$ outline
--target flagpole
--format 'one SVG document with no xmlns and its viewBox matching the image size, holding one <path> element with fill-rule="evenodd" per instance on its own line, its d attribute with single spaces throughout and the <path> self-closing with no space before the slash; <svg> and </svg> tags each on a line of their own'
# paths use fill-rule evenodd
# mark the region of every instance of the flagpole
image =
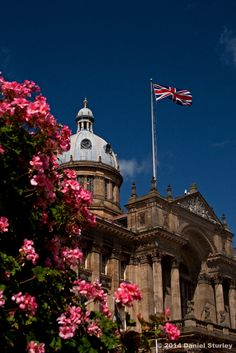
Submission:
<svg viewBox="0 0 236 353">
<path fill-rule="evenodd" d="M 150 83 L 151 101 L 151 119 L 152 137 L 152 158 L 153 174 L 153 178 L 156 182 L 156 155 L 155 138 L 155 134 L 154 117 L 153 99 L 153 86 L 152 79 L 150 79 Z"/>
</svg>

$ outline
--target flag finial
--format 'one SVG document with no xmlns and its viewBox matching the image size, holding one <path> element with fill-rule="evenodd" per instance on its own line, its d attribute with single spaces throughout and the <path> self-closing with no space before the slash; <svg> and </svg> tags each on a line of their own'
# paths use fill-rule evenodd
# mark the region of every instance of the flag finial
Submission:
<svg viewBox="0 0 236 353">
<path fill-rule="evenodd" d="M 83 102 L 84 104 L 84 108 L 88 108 L 87 107 L 88 102 L 86 96 Z"/>
</svg>

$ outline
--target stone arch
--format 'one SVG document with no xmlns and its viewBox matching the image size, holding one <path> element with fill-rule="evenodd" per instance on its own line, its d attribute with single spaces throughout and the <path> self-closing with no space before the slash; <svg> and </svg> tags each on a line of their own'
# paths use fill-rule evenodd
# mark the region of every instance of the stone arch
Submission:
<svg viewBox="0 0 236 353">
<path fill-rule="evenodd" d="M 180 269 L 180 279 L 182 287 L 181 289 L 182 309 L 185 308 L 185 310 L 182 310 L 183 315 L 188 313 L 188 302 L 192 300 L 194 302 L 195 300 L 195 309 L 201 303 L 197 304 L 199 302 L 201 295 L 199 291 L 199 275 L 205 274 L 208 278 L 209 272 L 207 264 L 207 259 L 210 253 L 214 253 L 216 250 L 214 245 L 209 239 L 209 235 L 205 232 L 199 228 L 191 226 L 186 226 L 182 231 L 182 236 L 187 240 L 187 244 L 182 247 L 181 252 L 181 258 L 185 268 L 187 271 L 183 272 L 182 273 Z M 212 290 L 210 282 L 206 288 L 206 296 L 210 298 L 212 295 Z M 183 289 L 186 288 L 187 284 L 189 286 L 187 299 Z M 186 274 L 189 274 L 189 279 L 185 279 Z M 204 310 L 203 305 L 206 305 L 202 303 L 201 311 Z M 198 318 L 200 319 L 200 313 L 197 313 Z M 213 304 L 213 300 L 210 300 L 211 304 Z"/>
<path fill-rule="evenodd" d="M 209 239 L 210 237 L 208 233 L 204 230 L 203 230 L 199 227 L 189 225 L 184 227 L 181 231 L 181 235 L 187 240 L 188 240 L 188 244 L 191 246 L 192 245 L 197 252 L 199 254 L 200 258 L 207 258 L 208 253 L 215 253 L 216 249 L 214 243 Z"/>
</svg>

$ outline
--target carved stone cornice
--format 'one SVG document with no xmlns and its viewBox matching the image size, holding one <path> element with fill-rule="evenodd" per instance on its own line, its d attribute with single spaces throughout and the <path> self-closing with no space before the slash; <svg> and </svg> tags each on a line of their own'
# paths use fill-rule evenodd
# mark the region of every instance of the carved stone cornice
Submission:
<svg viewBox="0 0 236 353">
<path fill-rule="evenodd" d="M 137 239 L 142 242 L 147 242 L 147 241 L 151 242 L 156 240 L 157 238 L 157 234 L 159 240 L 163 240 L 170 241 L 176 244 L 183 246 L 187 244 L 189 242 L 183 236 L 175 232 L 168 231 L 167 229 L 163 229 L 163 227 L 157 226 L 149 230 L 140 231 Z"/>
</svg>

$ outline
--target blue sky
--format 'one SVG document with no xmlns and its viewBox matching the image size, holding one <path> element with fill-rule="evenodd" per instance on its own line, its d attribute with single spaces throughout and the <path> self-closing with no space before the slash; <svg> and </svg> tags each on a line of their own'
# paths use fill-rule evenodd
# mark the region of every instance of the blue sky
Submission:
<svg viewBox="0 0 236 353">
<path fill-rule="evenodd" d="M 74 118 L 86 96 L 95 117 L 94 132 L 111 143 L 121 162 L 125 179 L 122 190 L 122 205 L 126 203 L 130 194 L 132 181 L 136 181 L 138 194 L 142 195 L 149 191 L 152 172 L 151 151 L 150 97 L 149 80 L 152 76 L 154 82 L 190 89 L 193 96 L 193 107 L 181 107 L 168 100 L 161 100 L 156 106 L 157 132 L 158 188 L 161 194 L 165 196 L 167 184 L 172 185 L 175 196 L 181 195 L 193 182 L 197 183 L 200 191 L 219 217 L 225 212 L 231 230 L 236 233 L 236 165 L 236 101 L 235 97 L 236 85 L 236 24 L 235 20 L 236 4 L 234 0 L 221 1 L 217 0 L 198 0 L 162 1 L 156 0 L 136 1 L 102 1 L 90 0 L 44 1 L 14 1 L 1 3 L 0 70 L 7 79 L 17 80 L 32 79 L 40 85 L 51 106 L 52 111 L 59 121 L 68 125 L 75 132 Z"/>
</svg>

